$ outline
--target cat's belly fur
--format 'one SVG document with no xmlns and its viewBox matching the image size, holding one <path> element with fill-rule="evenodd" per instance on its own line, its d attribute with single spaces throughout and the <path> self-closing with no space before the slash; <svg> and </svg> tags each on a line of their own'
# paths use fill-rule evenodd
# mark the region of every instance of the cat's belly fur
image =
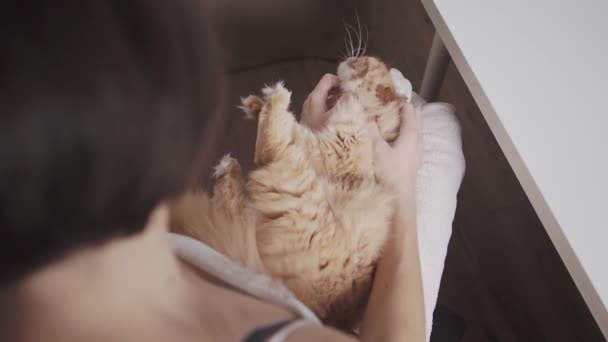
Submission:
<svg viewBox="0 0 608 342">
<path fill-rule="evenodd" d="M 378 184 L 373 177 L 365 177 L 352 182 L 332 181 L 321 175 L 309 164 L 305 167 L 299 166 L 291 160 L 280 160 L 253 172 L 247 186 L 252 207 L 258 212 L 256 239 L 260 256 L 267 271 L 284 282 L 296 295 L 327 323 L 342 328 L 350 328 L 363 311 L 370 290 L 373 273 L 387 235 L 393 210 L 392 198 L 382 186 Z"/>
</svg>

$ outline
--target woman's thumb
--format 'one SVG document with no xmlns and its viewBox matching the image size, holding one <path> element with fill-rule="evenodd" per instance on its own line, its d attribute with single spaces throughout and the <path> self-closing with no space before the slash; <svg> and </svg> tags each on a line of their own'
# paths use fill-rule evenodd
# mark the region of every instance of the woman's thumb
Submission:
<svg viewBox="0 0 608 342">
<path fill-rule="evenodd" d="M 390 146 L 388 144 L 384 139 L 380 133 L 378 126 L 376 122 L 367 122 L 367 131 L 370 138 L 372 142 L 372 145 L 374 149 L 374 153 L 378 153 L 383 151 Z"/>
</svg>

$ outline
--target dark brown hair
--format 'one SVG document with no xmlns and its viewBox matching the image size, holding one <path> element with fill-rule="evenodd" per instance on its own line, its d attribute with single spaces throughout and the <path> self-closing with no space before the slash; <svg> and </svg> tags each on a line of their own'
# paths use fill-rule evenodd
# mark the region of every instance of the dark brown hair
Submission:
<svg viewBox="0 0 608 342">
<path fill-rule="evenodd" d="M 153 208 L 183 188 L 200 154 L 211 148 L 210 133 L 219 130 L 217 113 L 221 73 L 218 63 L 217 52 L 201 0 L 56 0 L 52 1 L 4 0 L 0 16 L 0 229 L 0 283 L 12 282 L 76 249 L 142 231 Z"/>
</svg>

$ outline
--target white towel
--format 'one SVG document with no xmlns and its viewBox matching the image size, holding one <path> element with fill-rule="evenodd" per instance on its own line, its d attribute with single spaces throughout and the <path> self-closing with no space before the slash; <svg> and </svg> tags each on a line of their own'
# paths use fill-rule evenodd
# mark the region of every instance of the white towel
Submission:
<svg viewBox="0 0 608 342">
<path fill-rule="evenodd" d="M 465 169 L 465 161 L 463 156 L 459 122 L 455 115 L 453 106 L 445 103 L 427 103 L 416 94 L 412 94 L 412 103 L 417 106 L 422 104 L 423 136 L 424 152 L 423 161 L 418 175 L 417 188 L 417 219 L 420 257 L 425 309 L 427 342 L 430 338 L 433 315 L 437 300 L 448 244 L 450 239 L 457 200 L 456 196 L 461 184 Z M 392 68 L 391 75 L 396 85 L 398 90 L 411 91 L 411 83 L 398 71 Z"/>
</svg>

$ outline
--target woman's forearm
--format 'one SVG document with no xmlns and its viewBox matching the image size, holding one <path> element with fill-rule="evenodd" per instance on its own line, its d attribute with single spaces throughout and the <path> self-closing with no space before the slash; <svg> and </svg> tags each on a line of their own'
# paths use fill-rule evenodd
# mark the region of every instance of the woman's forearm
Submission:
<svg viewBox="0 0 608 342">
<path fill-rule="evenodd" d="M 408 341 L 423 342 L 425 338 L 425 321 L 423 292 L 418 247 L 414 190 L 406 196 L 397 196 L 396 213 L 394 217 L 389 238 L 377 268 L 371 294 L 362 324 L 361 337 L 363 341 Z"/>
</svg>

